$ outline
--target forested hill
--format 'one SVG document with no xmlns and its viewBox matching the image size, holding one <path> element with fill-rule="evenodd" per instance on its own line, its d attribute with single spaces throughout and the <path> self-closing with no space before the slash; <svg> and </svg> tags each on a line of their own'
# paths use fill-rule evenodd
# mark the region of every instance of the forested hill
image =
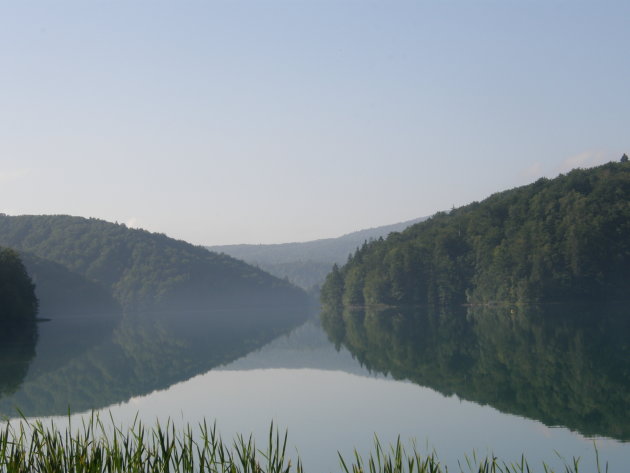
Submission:
<svg viewBox="0 0 630 473">
<path fill-rule="evenodd" d="M 286 277 L 292 282 L 306 289 L 321 285 L 327 275 L 334 264 L 341 264 L 347 261 L 348 256 L 352 253 L 366 241 L 386 236 L 391 232 L 401 231 L 413 224 L 426 218 L 419 218 L 408 221 L 357 231 L 335 238 L 328 238 L 305 242 L 299 242 L 276 244 L 245 244 L 214 246 L 207 247 L 209 250 L 227 254 L 251 264 L 256 265 L 268 272 L 282 278 Z"/>
<path fill-rule="evenodd" d="M 94 317 L 119 315 L 121 308 L 108 289 L 68 269 L 60 264 L 41 258 L 27 252 L 21 252 L 20 256 L 29 275 L 35 285 L 35 290 L 39 306 L 38 317 L 45 319 L 72 316 Z"/>
<path fill-rule="evenodd" d="M 441 213 L 402 232 L 365 245 L 357 251 L 345 266 L 330 273 L 322 289 L 322 302 L 329 306 L 398 305 L 543 301 L 596 298 L 623 299 L 630 297 L 630 164 L 626 158 L 619 163 L 610 163 L 591 169 L 577 169 L 551 180 L 542 178 L 532 184 L 495 194 L 480 203 L 475 202 L 447 213 Z"/>
<path fill-rule="evenodd" d="M 303 304 L 305 296 L 301 290 L 260 270 L 228 256 L 209 252 L 202 247 L 198 247 L 157 234 L 95 219 L 66 216 L 12 216 L 0 215 L 0 244 L 50 260 L 100 285 L 107 290 L 127 309 L 207 308 L 238 304 L 243 306 L 274 303 L 289 304 Z"/>
</svg>

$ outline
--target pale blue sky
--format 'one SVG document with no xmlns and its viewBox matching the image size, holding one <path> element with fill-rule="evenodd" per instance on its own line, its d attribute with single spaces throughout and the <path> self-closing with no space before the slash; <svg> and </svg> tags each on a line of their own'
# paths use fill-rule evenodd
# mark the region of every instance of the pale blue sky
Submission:
<svg viewBox="0 0 630 473">
<path fill-rule="evenodd" d="M 361 1 L 357 0 L 159 1 L 0 1 L 0 212 L 73 214 L 123 222 L 200 244 L 261 243 L 310 240 L 428 215 L 486 197 L 491 193 L 571 169 L 617 159 L 630 148 L 630 2 L 521 1 Z"/>
</svg>

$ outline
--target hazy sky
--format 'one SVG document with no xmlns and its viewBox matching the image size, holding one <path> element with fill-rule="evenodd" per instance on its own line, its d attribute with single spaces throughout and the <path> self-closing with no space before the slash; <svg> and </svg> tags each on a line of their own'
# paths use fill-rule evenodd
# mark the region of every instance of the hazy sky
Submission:
<svg viewBox="0 0 630 473">
<path fill-rule="evenodd" d="M 546 176 L 615 159 L 630 151 L 630 1 L 394 1 L 390 0 L 114 1 L 0 1 L 0 212 L 11 214 L 67 214 L 97 217 L 159 232 L 197 244 L 260 243 L 312 240 L 432 214 Z"/>
</svg>

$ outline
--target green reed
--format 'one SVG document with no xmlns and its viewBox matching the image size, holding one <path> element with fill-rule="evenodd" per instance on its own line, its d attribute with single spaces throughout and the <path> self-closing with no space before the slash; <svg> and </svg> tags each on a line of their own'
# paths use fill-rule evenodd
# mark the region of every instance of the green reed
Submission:
<svg viewBox="0 0 630 473">
<path fill-rule="evenodd" d="M 78 430 L 70 426 L 63 432 L 51 423 L 49 427 L 41 421 L 28 422 L 25 418 L 16 426 L 7 423 L 0 433 L 0 472 L 13 473 L 51 473 L 55 472 L 74 473 L 130 473 L 141 472 L 284 473 L 293 472 L 302 473 L 302 466 L 298 459 L 294 470 L 292 463 L 286 456 L 287 435 L 281 438 L 277 430 L 271 425 L 266 451 L 257 449 L 253 438 L 240 436 L 231 444 L 225 443 L 218 434 L 215 425 L 210 427 L 205 421 L 199 425 L 199 431 L 194 433 L 190 425 L 178 429 L 170 419 L 163 427 L 158 423 L 152 428 L 148 429 L 136 418 L 131 426 L 124 431 L 113 423 L 105 425 L 97 415 L 84 422 Z"/>
<path fill-rule="evenodd" d="M 252 437 L 237 436 L 232 442 L 223 442 L 214 425 L 209 426 L 204 420 L 194 432 L 190 425 L 179 428 L 171 421 L 148 428 L 136 418 L 130 427 L 124 429 L 117 427 L 113 420 L 105 424 L 96 414 L 81 422 L 80 428 L 73 428 L 71 424 L 62 431 L 51 422 L 49 426 L 38 420 L 32 422 L 24 419 L 14 424 L 7 423 L 0 431 L 0 473 L 124 473 L 147 472 L 216 473 L 303 473 L 303 467 L 299 459 L 294 463 L 286 456 L 287 434 L 281 436 L 272 423 L 265 450 L 258 449 Z M 445 473 L 449 471 L 439 460 L 435 454 L 421 455 L 414 444 L 407 450 L 400 440 L 385 449 L 376 437 L 373 452 L 364 460 L 356 451 L 350 464 L 339 454 L 341 472 L 347 473 Z M 459 465 L 459 471 L 465 473 L 513 473 L 554 472 L 545 463 L 541 470 L 532 470 L 523 457 L 518 463 L 501 462 L 495 457 L 479 458 L 474 454 Z M 556 473 L 578 473 L 579 459 L 574 459 Z M 604 473 L 600 467 L 598 458 L 596 468 L 598 473 Z"/>
<path fill-rule="evenodd" d="M 384 448 L 377 437 L 375 437 L 373 452 L 369 454 L 366 460 L 355 450 L 352 464 L 348 465 L 340 453 L 339 458 L 343 473 L 447 473 L 449 468 L 441 464 L 435 452 L 425 455 L 419 453 L 415 443 L 411 443 L 411 449 L 406 449 L 399 437 L 392 446 Z M 544 462 L 540 469 L 532 469 L 523 455 L 517 463 L 501 461 L 493 455 L 479 458 L 474 451 L 471 456 L 465 456 L 465 462 L 459 462 L 457 473 L 534 473 L 539 471 L 545 473 L 579 473 L 579 458 L 574 458 L 569 462 L 563 460 L 564 464 L 561 470 L 554 470 Z M 608 473 L 608 465 L 602 471 L 598 453 L 595 446 L 596 460 L 595 469 L 586 470 L 591 472 Z"/>
</svg>

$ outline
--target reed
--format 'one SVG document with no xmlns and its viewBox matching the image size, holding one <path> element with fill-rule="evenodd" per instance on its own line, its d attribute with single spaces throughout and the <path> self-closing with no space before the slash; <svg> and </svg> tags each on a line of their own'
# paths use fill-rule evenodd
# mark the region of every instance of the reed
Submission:
<svg viewBox="0 0 630 473">
<path fill-rule="evenodd" d="M 396 443 L 387 448 L 383 447 L 377 437 L 375 437 L 373 452 L 369 454 L 366 460 L 355 450 L 353 463 L 348 466 L 344 458 L 339 454 L 339 459 L 343 473 L 448 473 L 448 468 L 441 464 L 435 452 L 428 455 L 423 455 L 418 452 L 415 443 L 411 443 L 411 449 L 406 449 L 399 437 Z M 580 473 L 580 458 L 574 458 L 569 461 L 563 460 L 564 464 L 560 470 L 555 470 L 544 462 L 539 470 L 531 467 L 523 455 L 518 462 L 505 462 L 494 456 L 480 458 L 473 452 L 471 456 L 466 455 L 463 462 L 459 461 L 457 473 L 533 473 L 537 472 L 548 473 Z M 586 471 L 601 473 L 608 473 L 607 463 L 602 470 L 595 445 L 595 450 L 597 458 L 595 468 Z"/>
<path fill-rule="evenodd" d="M 266 449 L 258 449 L 252 437 L 237 436 L 232 442 L 223 442 L 214 424 L 210 427 L 204 420 L 195 430 L 189 425 L 179 428 L 171 421 L 148 428 L 136 418 L 130 427 L 123 429 L 116 426 L 113 419 L 104 423 L 98 415 L 92 415 L 76 429 L 70 425 L 62 431 L 51 422 L 48 426 L 39 420 L 29 421 L 23 418 L 19 423 L 6 424 L 0 431 L 0 473 L 105 473 L 166 472 L 201 473 L 303 473 L 303 467 L 299 458 L 294 463 L 286 456 L 287 434 L 282 435 L 271 424 Z M 350 462 L 339 455 L 341 473 L 445 473 L 449 471 L 439 460 L 436 454 L 420 455 L 414 443 L 407 449 L 400 440 L 385 448 L 375 437 L 374 449 L 365 460 L 356 452 Z M 532 473 L 536 471 L 554 473 L 545 463 L 540 470 L 531 469 L 524 457 L 517 463 L 500 462 L 496 457 L 479 458 L 474 454 L 459 464 L 459 471 L 465 473 Z M 556 473 L 579 473 L 579 460 L 574 459 Z M 606 473 L 600 467 L 598 459 L 597 473 Z"/>
<path fill-rule="evenodd" d="M 169 472 L 196 473 L 284 473 L 293 472 L 302 473 L 302 466 L 298 459 L 294 469 L 290 460 L 286 456 L 287 434 L 283 438 L 271 424 L 266 451 L 257 449 L 252 437 L 238 436 L 232 444 L 225 443 L 218 434 L 215 425 L 210 426 L 204 421 L 199 426 L 199 431 L 194 433 L 190 424 L 180 429 L 170 420 L 163 426 L 158 423 L 152 428 L 147 429 L 137 418 L 129 428 L 124 430 L 112 423 L 107 425 L 97 416 L 93 415 L 76 430 L 71 425 L 62 432 L 54 424 L 46 425 L 40 420 L 30 422 L 24 419 L 17 425 L 7 424 L 0 432 L 0 473 L 57 473 L 101 473 Z"/>
</svg>

